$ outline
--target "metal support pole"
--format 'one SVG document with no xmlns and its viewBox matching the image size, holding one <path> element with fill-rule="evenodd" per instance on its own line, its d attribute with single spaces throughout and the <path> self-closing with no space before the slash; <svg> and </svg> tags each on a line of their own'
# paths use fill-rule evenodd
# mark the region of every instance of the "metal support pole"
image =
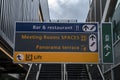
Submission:
<svg viewBox="0 0 120 80">
<path fill-rule="evenodd" d="M 100 65 L 97 65 L 98 69 L 99 70 L 103 80 L 105 80 L 105 79 L 101 70 L 99 66 Z"/>
<path fill-rule="evenodd" d="M 61 80 L 64 80 L 64 64 L 61 64 Z"/>
<path fill-rule="evenodd" d="M 27 80 L 29 74 L 32 67 L 32 65 L 31 63 L 29 69 L 25 78 L 25 80 Z"/>
<path fill-rule="evenodd" d="M 66 64 L 64 64 L 64 80 L 66 80 Z"/>
<path fill-rule="evenodd" d="M 36 80 L 38 80 L 40 72 L 42 65 L 43 64 L 36 64 L 40 66 L 38 66 L 39 68 L 38 72 L 37 70 Z"/>
<path fill-rule="evenodd" d="M 61 78 L 62 80 L 66 80 L 66 64 L 61 64 L 61 74 L 62 72 Z"/>
<path fill-rule="evenodd" d="M 100 0 L 100 20 L 102 20 L 102 0 Z"/>
<path fill-rule="evenodd" d="M 91 21 L 91 0 L 89 0 L 89 9 L 90 15 L 89 13 L 90 23 Z"/>
<path fill-rule="evenodd" d="M 88 63 L 86 66 L 89 77 L 90 80 L 92 80 L 92 77 L 90 73 L 89 67 Z"/>
<path fill-rule="evenodd" d="M 94 17 L 96 23 L 96 0 L 94 0 Z"/>
<path fill-rule="evenodd" d="M 114 76 L 113 65 L 111 65 L 111 79 L 114 80 Z"/>
</svg>

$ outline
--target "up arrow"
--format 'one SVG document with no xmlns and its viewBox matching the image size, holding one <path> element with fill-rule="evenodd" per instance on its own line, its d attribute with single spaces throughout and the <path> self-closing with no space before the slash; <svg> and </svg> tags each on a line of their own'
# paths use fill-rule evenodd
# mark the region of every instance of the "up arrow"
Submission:
<svg viewBox="0 0 120 80">
<path fill-rule="evenodd" d="M 91 35 L 90 37 L 92 40 L 92 41 L 96 38 L 95 35 Z"/>
<path fill-rule="evenodd" d="M 89 30 L 89 27 L 88 26 L 84 26 L 83 30 L 84 29 L 86 32 L 88 28 Z"/>
<path fill-rule="evenodd" d="M 104 47 L 106 50 L 107 50 L 111 48 L 108 44 Z"/>
<path fill-rule="evenodd" d="M 17 56 L 18 60 L 22 60 L 22 57 L 19 55 Z"/>
</svg>

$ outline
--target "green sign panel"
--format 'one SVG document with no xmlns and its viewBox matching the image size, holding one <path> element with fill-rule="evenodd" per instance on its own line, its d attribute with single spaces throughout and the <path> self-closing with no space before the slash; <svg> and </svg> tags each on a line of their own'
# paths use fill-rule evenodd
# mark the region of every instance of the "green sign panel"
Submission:
<svg viewBox="0 0 120 80">
<path fill-rule="evenodd" d="M 101 35 L 102 33 L 102 40 L 101 38 L 102 44 L 102 56 L 103 54 L 102 58 L 103 57 L 102 61 L 104 62 L 102 63 L 113 63 L 113 52 L 112 41 L 113 43 L 112 34 L 112 24 L 110 23 L 102 23 L 102 30 Z"/>
</svg>

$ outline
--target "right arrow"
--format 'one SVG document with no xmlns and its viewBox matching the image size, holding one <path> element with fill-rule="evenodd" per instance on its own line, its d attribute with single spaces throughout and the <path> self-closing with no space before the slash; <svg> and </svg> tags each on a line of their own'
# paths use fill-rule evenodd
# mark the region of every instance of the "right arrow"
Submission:
<svg viewBox="0 0 120 80">
<path fill-rule="evenodd" d="M 108 56 L 110 53 L 111 52 L 107 52 L 105 56 Z"/>
<path fill-rule="evenodd" d="M 93 47 L 91 46 L 95 45 L 95 42 L 93 42 L 90 46 Z"/>
<path fill-rule="evenodd" d="M 92 30 L 96 27 L 94 26 L 93 26 L 89 29 Z"/>
</svg>

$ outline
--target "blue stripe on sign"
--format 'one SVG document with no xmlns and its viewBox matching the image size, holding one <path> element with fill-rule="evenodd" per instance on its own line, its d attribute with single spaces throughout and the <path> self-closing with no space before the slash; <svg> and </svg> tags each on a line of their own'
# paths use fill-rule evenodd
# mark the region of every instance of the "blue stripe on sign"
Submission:
<svg viewBox="0 0 120 80">
<path fill-rule="evenodd" d="M 94 32 L 98 32 L 98 27 L 97 23 L 36 23 L 22 22 L 16 22 L 16 31 L 33 31 L 48 32 L 91 32 L 89 31 Z M 84 28 L 86 29 L 83 29 L 83 27 L 84 25 L 85 27 Z M 87 24 L 88 27 L 86 27 Z"/>
</svg>

